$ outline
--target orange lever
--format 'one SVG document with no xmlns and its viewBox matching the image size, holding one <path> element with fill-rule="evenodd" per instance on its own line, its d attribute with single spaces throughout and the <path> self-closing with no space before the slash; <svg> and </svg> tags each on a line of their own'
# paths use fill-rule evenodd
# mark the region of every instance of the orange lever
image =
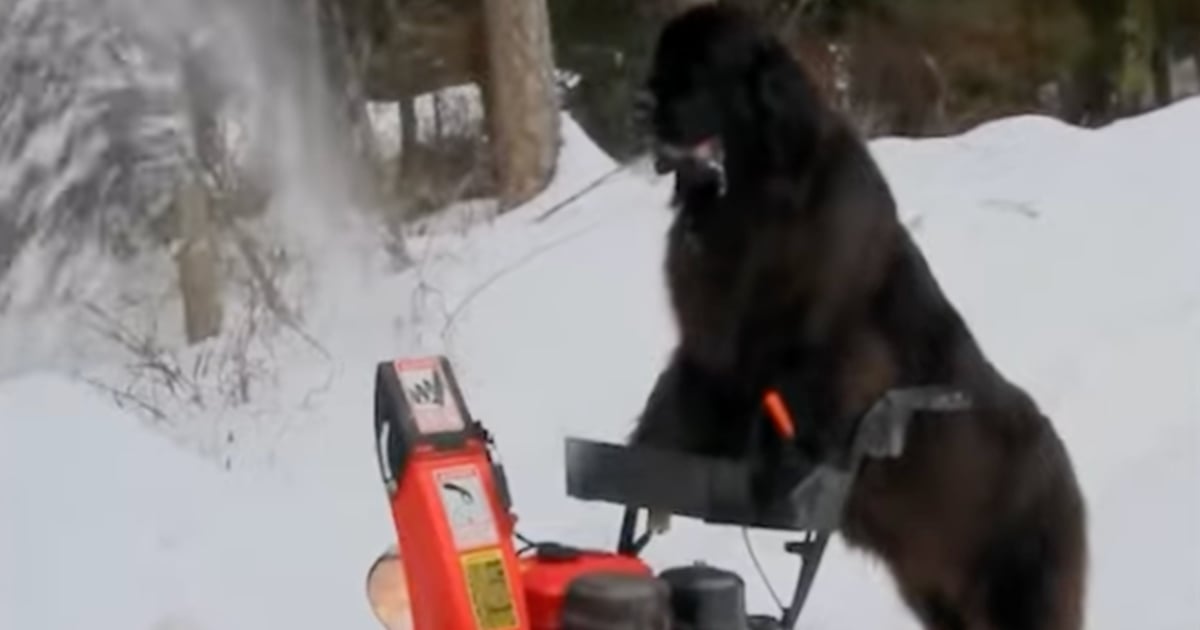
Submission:
<svg viewBox="0 0 1200 630">
<path fill-rule="evenodd" d="M 769 389 L 764 396 L 763 402 L 769 417 L 781 437 L 790 440 L 794 439 L 796 432 L 794 422 L 782 397 L 776 389 Z"/>
</svg>

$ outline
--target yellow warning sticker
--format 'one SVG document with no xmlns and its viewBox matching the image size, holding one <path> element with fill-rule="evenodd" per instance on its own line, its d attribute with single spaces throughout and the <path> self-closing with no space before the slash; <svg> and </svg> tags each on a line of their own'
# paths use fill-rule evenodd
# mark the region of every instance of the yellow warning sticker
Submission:
<svg viewBox="0 0 1200 630">
<path fill-rule="evenodd" d="M 461 560 L 476 621 L 477 627 L 483 630 L 505 630 L 517 627 L 517 613 L 503 557 L 498 547 L 462 555 Z"/>
</svg>

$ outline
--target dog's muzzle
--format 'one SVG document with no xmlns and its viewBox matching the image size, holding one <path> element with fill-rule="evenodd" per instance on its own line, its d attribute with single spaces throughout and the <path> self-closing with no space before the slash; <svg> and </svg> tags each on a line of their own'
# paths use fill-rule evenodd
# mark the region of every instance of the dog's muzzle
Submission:
<svg viewBox="0 0 1200 630">
<path fill-rule="evenodd" d="M 665 143 L 656 144 L 654 154 L 656 171 L 659 175 L 675 173 L 680 182 L 686 184 L 685 180 L 696 183 L 707 181 L 716 183 L 718 195 L 725 195 L 726 185 L 724 155 L 719 139 L 713 137 L 690 146 L 683 146 Z"/>
<path fill-rule="evenodd" d="M 675 173 L 683 187 L 688 187 L 686 180 L 693 182 L 705 180 L 717 182 L 718 194 L 724 195 L 726 184 L 723 148 L 718 137 L 713 136 L 691 145 L 683 145 L 654 138 L 652 152 L 655 172 L 660 175 Z M 651 123 L 656 104 L 653 95 L 645 91 L 635 94 L 634 105 L 634 115 L 635 125 L 653 137 L 653 127 Z"/>
<path fill-rule="evenodd" d="M 690 146 L 684 146 L 660 142 L 655 145 L 655 162 L 656 170 L 659 174 L 663 174 L 675 171 L 682 165 L 716 165 L 721 164 L 723 169 L 722 154 L 718 139 L 710 138 Z"/>
</svg>

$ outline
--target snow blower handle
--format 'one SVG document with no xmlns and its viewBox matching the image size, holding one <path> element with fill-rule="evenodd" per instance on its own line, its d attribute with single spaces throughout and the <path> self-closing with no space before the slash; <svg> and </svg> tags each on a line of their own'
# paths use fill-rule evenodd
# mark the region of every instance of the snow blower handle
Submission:
<svg viewBox="0 0 1200 630">
<path fill-rule="evenodd" d="M 644 509 L 697 518 L 709 523 L 801 532 L 804 539 L 786 544 L 785 551 L 800 556 L 801 564 L 791 603 L 781 611 L 780 619 L 759 618 L 757 627 L 793 629 L 807 598 L 829 539 L 841 523 L 843 510 L 864 459 L 896 458 L 903 454 L 909 427 L 916 413 L 946 414 L 968 410 L 972 402 L 963 392 L 938 386 L 889 390 L 859 418 L 850 447 L 818 462 L 796 462 L 770 473 L 790 480 L 774 495 L 758 500 L 754 492 L 761 471 L 750 461 L 708 457 L 644 446 L 627 446 L 567 438 L 565 445 L 567 494 L 578 499 L 615 503 L 625 506 L 617 553 L 637 556 L 649 542 L 652 532 L 637 533 L 638 512 Z M 764 401 L 777 429 L 785 436 L 795 429 L 781 400 L 768 398 Z"/>
<path fill-rule="evenodd" d="M 565 441 L 566 486 L 568 494 L 577 499 L 606 502 L 700 519 L 708 523 L 802 532 L 833 530 L 840 525 L 843 507 L 863 458 L 898 458 L 903 452 L 909 425 L 917 412 L 947 413 L 966 410 L 971 402 L 962 392 L 940 387 L 889 390 L 859 420 L 851 446 L 820 461 L 793 460 L 768 474 L 789 481 L 767 497 L 757 497 L 764 472 L 750 459 L 717 458 L 641 445 L 627 446 L 567 437 Z M 624 542 L 631 549 L 640 548 L 631 537 Z"/>
</svg>

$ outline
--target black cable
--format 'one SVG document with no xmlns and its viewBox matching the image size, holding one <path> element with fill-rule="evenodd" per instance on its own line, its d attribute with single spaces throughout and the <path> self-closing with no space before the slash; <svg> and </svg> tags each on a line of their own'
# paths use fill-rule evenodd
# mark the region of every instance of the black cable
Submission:
<svg viewBox="0 0 1200 630">
<path fill-rule="evenodd" d="M 531 550 L 535 549 L 540 545 L 514 529 L 514 536 L 524 545 L 515 552 L 519 556 L 523 555 Z"/>
<path fill-rule="evenodd" d="M 749 538 L 748 529 L 743 526 L 742 534 L 745 545 L 755 567 L 763 583 L 766 587 L 771 597 L 781 611 L 787 611 L 781 600 L 767 576 L 765 571 L 756 554 Z"/>
<path fill-rule="evenodd" d="M 632 166 L 634 162 L 620 164 L 593 180 L 588 184 L 563 200 L 555 204 L 535 218 L 535 222 L 540 223 L 564 208 L 572 204 L 602 185 L 610 179 L 624 171 Z"/>
</svg>

